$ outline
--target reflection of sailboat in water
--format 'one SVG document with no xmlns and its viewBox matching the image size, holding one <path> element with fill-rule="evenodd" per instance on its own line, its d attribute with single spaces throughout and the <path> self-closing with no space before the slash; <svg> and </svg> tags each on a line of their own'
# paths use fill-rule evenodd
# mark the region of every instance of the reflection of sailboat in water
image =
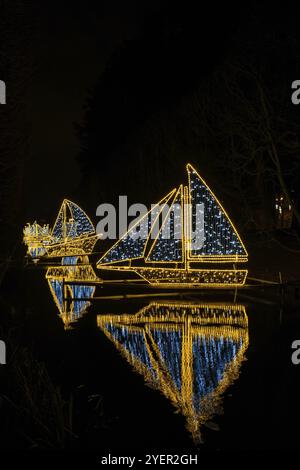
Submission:
<svg viewBox="0 0 300 470">
<path fill-rule="evenodd" d="M 93 225 L 90 219 L 87 215 L 78 205 L 71 201 L 64 199 L 61 206 L 52 230 L 50 230 L 49 225 L 40 226 L 36 221 L 32 224 L 27 224 L 24 229 L 24 242 L 28 247 L 28 253 L 34 258 L 38 258 L 42 256 L 54 257 L 61 256 L 66 256 L 88 254 L 92 253 L 94 246 L 98 239 Z"/>
<path fill-rule="evenodd" d="M 90 285 L 89 282 L 94 283 L 98 279 L 91 265 L 87 264 L 75 264 L 79 261 L 77 257 L 63 257 L 63 266 L 48 267 L 46 274 L 46 278 L 53 298 L 66 328 L 72 327 L 70 326 L 79 319 L 91 304 L 89 300 L 94 296 L 95 290 L 95 285 Z"/>
<path fill-rule="evenodd" d="M 135 315 L 97 315 L 98 325 L 137 372 L 143 375 L 148 385 L 161 391 L 186 418 L 187 428 L 196 442 L 201 440 L 200 428 L 216 414 L 220 408 L 224 392 L 238 377 L 248 343 L 248 321 L 244 306 L 240 305 L 224 305 L 169 303 L 151 303 Z"/>
<path fill-rule="evenodd" d="M 181 287 L 229 287 L 244 285 L 248 271 L 244 269 L 236 269 L 235 263 L 246 262 L 248 258 L 248 254 L 236 229 L 221 204 L 205 182 L 191 165 L 187 165 L 188 186 L 181 185 L 177 190 L 173 190 L 146 214 L 116 243 L 101 257 L 97 264 L 98 269 L 108 269 L 122 272 L 127 271 L 134 272 L 154 286 Z M 231 263 L 231 267 L 224 269 L 223 263 Z M 199 215 L 204 223 L 199 223 Z"/>
</svg>

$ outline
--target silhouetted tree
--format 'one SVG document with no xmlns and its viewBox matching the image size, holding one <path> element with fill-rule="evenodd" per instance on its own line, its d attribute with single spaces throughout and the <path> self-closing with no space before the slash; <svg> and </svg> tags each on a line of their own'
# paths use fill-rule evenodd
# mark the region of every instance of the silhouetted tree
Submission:
<svg viewBox="0 0 300 470">
<path fill-rule="evenodd" d="M 22 207 L 22 199 L 24 167 L 27 162 L 29 155 L 30 137 L 30 123 L 28 115 L 30 104 L 29 88 L 32 71 L 32 53 L 31 49 L 33 33 L 33 4 L 24 0 L 0 0 L 0 76 L 7 84 L 7 105 L 0 105 L 0 221 L 1 225 L 0 236 L 0 263 L 1 267 L 0 276 L 1 280 L 16 245 L 22 241 L 22 228 L 20 224 L 20 214 Z"/>
</svg>

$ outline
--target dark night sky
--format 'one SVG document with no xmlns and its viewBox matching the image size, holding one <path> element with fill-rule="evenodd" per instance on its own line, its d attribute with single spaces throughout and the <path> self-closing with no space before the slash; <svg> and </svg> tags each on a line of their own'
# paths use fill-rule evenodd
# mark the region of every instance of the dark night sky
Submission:
<svg viewBox="0 0 300 470">
<path fill-rule="evenodd" d="M 45 201 L 53 203 L 53 207 L 48 209 L 53 213 L 60 201 L 62 195 L 69 196 L 78 184 L 80 175 L 76 159 L 79 149 L 79 143 L 74 132 L 73 123 L 81 121 L 88 92 L 95 84 L 111 55 L 120 44 L 137 36 L 142 30 L 145 17 L 160 7 L 154 2 L 99 2 L 98 7 L 92 1 L 78 2 L 74 1 L 71 8 L 69 2 L 43 2 L 43 10 L 39 15 L 39 24 L 34 54 L 35 68 L 32 86 L 32 133 L 31 160 L 27 168 L 26 185 L 28 189 L 33 186 L 34 190 L 27 191 L 28 217 L 43 217 L 45 213 Z"/>
<path fill-rule="evenodd" d="M 32 85 L 31 126 L 31 147 L 25 180 L 26 219 L 31 220 L 35 218 L 51 222 L 63 197 L 68 197 L 72 199 L 80 180 L 80 171 L 77 159 L 80 150 L 79 141 L 74 130 L 74 122 L 80 123 L 84 115 L 84 106 L 90 90 L 94 87 L 116 50 L 127 41 L 141 37 L 146 23 L 148 28 L 152 19 L 159 22 L 166 10 L 172 15 L 173 4 L 168 11 L 166 2 L 98 2 L 86 1 L 60 2 L 53 0 L 44 2 L 42 10 L 37 14 L 38 24 L 33 53 L 34 59 L 34 72 Z M 191 10 L 186 3 L 182 9 L 182 16 L 187 18 L 185 25 L 191 23 L 191 30 L 198 42 L 190 48 L 190 57 L 185 61 L 186 44 L 182 48 L 183 52 L 172 85 L 175 89 L 185 73 L 182 64 L 195 62 L 198 75 L 203 76 L 222 56 L 227 38 L 231 36 L 236 27 L 247 27 L 248 15 L 248 5 L 239 10 L 230 11 L 228 5 L 222 7 L 213 5 L 200 6 Z M 266 27 L 272 31 L 273 23 L 286 21 L 279 10 L 257 4 L 257 16 L 264 14 Z M 160 70 L 155 60 L 151 56 L 155 78 L 160 78 Z M 186 81 L 191 88 L 194 77 L 191 69 L 186 72 Z M 99 172 L 99 186 L 103 178 L 111 178 L 111 175 L 104 175 Z M 147 91 L 143 91 L 144 83 L 140 87 L 146 97 Z M 255 36 L 255 31 L 251 31 L 252 41 Z M 181 8 L 175 14 L 180 18 Z M 291 15 L 286 10 L 285 15 L 290 19 Z M 154 23 L 153 35 L 155 39 L 156 32 Z M 171 187 L 178 181 L 170 181 Z M 94 201 L 95 207 L 102 201 Z M 102 169 L 101 155 L 99 155 L 100 165 Z M 101 140 L 101 130 L 97 136 Z M 145 56 L 144 69 L 147 61 Z"/>
</svg>

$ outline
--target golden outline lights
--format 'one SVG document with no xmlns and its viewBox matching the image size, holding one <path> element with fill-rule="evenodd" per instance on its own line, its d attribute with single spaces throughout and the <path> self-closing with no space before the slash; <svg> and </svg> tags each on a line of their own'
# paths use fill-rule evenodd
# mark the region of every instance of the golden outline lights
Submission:
<svg viewBox="0 0 300 470">
<path fill-rule="evenodd" d="M 190 225 L 190 236 L 192 233 L 194 213 L 194 205 L 203 203 L 205 207 L 205 228 L 204 247 L 198 250 L 192 250 L 190 242 L 188 250 L 188 257 L 194 260 L 199 258 L 202 261 L 221 261 L 225 262 L 228 260 L 235 262 L 247 262 L 248 254 L 244 245 L 234 225 L 229 216 L 211 189 L 195 169 L 188 163 L 185 169 L 187 169 L 189 185 L 189 198 L 192 209 L 192 220 L 189 221 Z M 192 251 L 196 251 L 195 255 Z"/>
<path fill-rule="evenodd" d="M 247 262 L 248 254 L 236 228 L 221 204 L 209 187 L 192 166 L 188 164 L 186 168 L 188 176 L 188 187 L 180 185 L 175 194 L 168 214 L 163 220 L 161 228 L 155 240 L 150 244 L 150 236 L 142 241 L 143 245 L 137 256 L 118 256 L 118 248 L 122 247 L 121 253 L 132 252 L 133 243 L 138 242 L 131 239 L 128 232 L 104 254 L 97 264 L 97 268 L 110 270 L 135 272 L 153 286 L 174 287 L 231 287 L 244 286 L 248 271 L 244 269 L 231 268 L 226 270 L 217 266 L 221 263 L 230 263 Z M 194 226 L 195 206 L 204 205 L 204 222 L 202 229 Z M 194 250 L 193 241 L 195 229 L 200 230 L 205 234 L 204 241 L 200 248 Z M 171 230 L 170 240 L 162 238 L 163 227 L 168 223 Z M 195 267 L 196 262 L 203 265 L 209 263 L 215 263 L 215 269 L 208 269 Z M 167 203 L 176 190 L 174 190 L 157 205 L 163 201 Z M 179 204 L 181 208 L 180 213 L 172 211 L 172 207 Z M 181 237 L 177 238 L 176 234 L 181 228 Z M 152 210 L 142 217 L 149 217 Z M 140 224 L 142 219 L 135 224 Z M 162 210 L 156 219 L 158 220 Z M 170 263 L 175 267 L 169 267 Z"/>
<path fill-rule="evenodd" d="M 239 376 L 249 342 L 247 314 L 244 305 L 218 304 L 199 304 L 191 302 L 153 302 L 134 314 L 108 315 L 97 315 L 97 324 L 135 371 L 143 376 L 146 384 L 153 389 L 161 392 L 186 419 L 186 427 L 196 442 L 201 441 L 201 426 L 216 415 L 222 404 L 224 393 Z"/>
<path fill-rule="evenodd" d="M 100 259 L 102 265 L 110 264 L 129 261 L 140 258 L 144 258 L 147 244 L 150 239 L 158 221 L 160 213 L 161 213 L 166 205 L 177 190 L 173 189 L 143 216 L 123 235 L 121 239 L 116 242 Z M 147 236 L 135 238 L 131 235 L 136 234 L 136 229 L 147 219 Z M 153 226 L 149 228 L 149 223 L 153 214 L 155 215 Z M 158 208 L 159 212 L 157 214 L 156 212 Z"/>
</svg>

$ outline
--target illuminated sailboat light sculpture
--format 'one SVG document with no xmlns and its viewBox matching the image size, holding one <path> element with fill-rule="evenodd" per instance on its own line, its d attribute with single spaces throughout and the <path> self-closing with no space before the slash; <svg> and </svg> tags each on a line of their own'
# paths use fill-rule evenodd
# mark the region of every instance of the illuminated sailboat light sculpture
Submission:
<svg viewBox="0 0 300 470">
<path fill-rule="evenodd" d="M 49 225 L 41 226 L 35 222 L 34 224 L 27 224 L 24 229 L 24 242 L 28 247 L 27 251 L 30 256 L 34 258 L 39 258 L 42 256 L 52 257 L 77 255 L 84 254 L 91 254 L 96 243 L 99 238 L 90 219 L 84 211 L 76 204 L 70 200 L 64 199 L 61 206 L 52 230 L 50 230 Z"/>
<path fill-rule="evenodd" d="M 116 243 L 101 257 L 97 264 L 97 268 L 119 271 L 133 271 L 153 286 L 162 287 L 232 287 L 244 285 L 248 271 L 244 269 L 236 269 L 235 263 L 248 262 L 248 255 L 245 247 L 237 231 L 223 207 L 206 183 L 192 166 L 187 164 L 188 186 L 181 186 L 168 194 L 144 216 Z M 196 209 L 202 204 L 204 208 L 203 242 L 202 246 L 197 248 L 193 242 L 193 230 L 197 230 L 196 221 Z M 152 235 L 159 222 L 159 217 L 167 203 L 170 208 L 154 241 Z M 148 227 L 148 236 L 135 238 L 137 226 L 142 226 L 145 222 Z M 168 239 L 163 237 L 165 224 L 169 224 L 171 235 Z M 234 267 L 223 269 L 224 263 L 231 263 Z M 154 212 L 156 217 L 153 223 L 150 227 Z M 179 206 L 181 210 L 173 210 Z"/>
</svg>

